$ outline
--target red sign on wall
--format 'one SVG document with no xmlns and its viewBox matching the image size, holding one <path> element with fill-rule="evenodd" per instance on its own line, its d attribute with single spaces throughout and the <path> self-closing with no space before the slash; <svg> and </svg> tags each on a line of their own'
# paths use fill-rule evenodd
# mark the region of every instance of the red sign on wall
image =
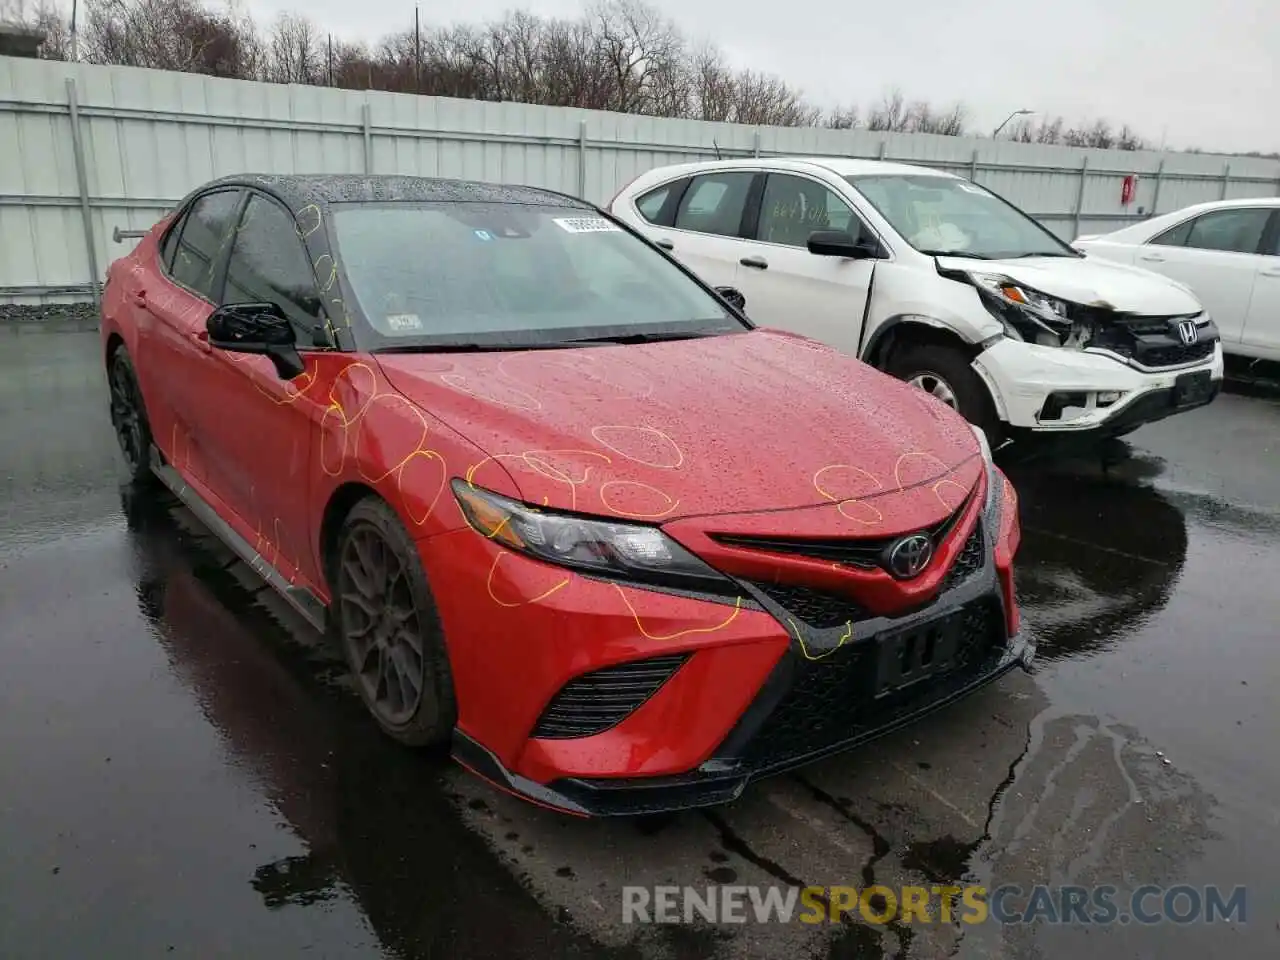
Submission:
<svg viewBox="0 0 1280 960">
<path fill-rule="evenodd" d="M 1122 206 L 1127 206 L 1132 203 L 1136 195 L 1138 179 L 1137 175 L 1126 175 L 1122 181 L 1121 200 Z"/>
</svg>

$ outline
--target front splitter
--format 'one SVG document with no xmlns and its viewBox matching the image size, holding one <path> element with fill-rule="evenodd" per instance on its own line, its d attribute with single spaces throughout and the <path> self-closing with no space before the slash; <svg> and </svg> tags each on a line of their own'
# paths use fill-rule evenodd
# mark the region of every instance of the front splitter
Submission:
<svg viewBox="0 0 1280 960">
<path fill-rule="evenodd" d="M 751 769 L 740 763 L 711 762 L 689 773 L 660 777 L 638 778 L 566 778 L 540 784 L 507 769 L 490 750 L 460 730 L 454 730 L 452 756 L 460 765 L 498 789 L 545 808 L 580 817 L 642 816 L 721 805 L 737 799 L 752 781 L 779 774 L 854 749 L 912 723 L 967 696 L 1018 667 L 1029 669 L 1035 647 L 1020 635 L 1007 643 L 1008 654 L 997 667 L 959 688 L 911 713 L 895 716 L 892 721 L 825 748 L 763 769 Z"/>
</svg>

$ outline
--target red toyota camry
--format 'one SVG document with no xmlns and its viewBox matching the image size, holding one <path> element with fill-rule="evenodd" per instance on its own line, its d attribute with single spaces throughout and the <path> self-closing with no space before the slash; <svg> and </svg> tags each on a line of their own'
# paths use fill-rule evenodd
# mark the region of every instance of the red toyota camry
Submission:
<svg viewBox="0 0 1280 960">
<path fill-rule="evenodd" d="M 850 747 L 963 695 L 1032 656 L 1020 633 L 1010 568 L 1019 538 L 1016 496 L 975 430 L 939 401 L 813 341 L 752 327 L 734 290 L 709 288 L 655 247 L 590 204 L 542 190 L 412 178 L 242 175 L 197 189 L 108 272 L 101 327 L 114 426 L 134 481 L 161 480 L 305 616 L 340 642 L 365 704 L 387 734 L 409 745 L 447 745 L 463 766 L 527 799 L 578 815 L 650 812 L 729 801 L 751 780 Z"/>
</svg>

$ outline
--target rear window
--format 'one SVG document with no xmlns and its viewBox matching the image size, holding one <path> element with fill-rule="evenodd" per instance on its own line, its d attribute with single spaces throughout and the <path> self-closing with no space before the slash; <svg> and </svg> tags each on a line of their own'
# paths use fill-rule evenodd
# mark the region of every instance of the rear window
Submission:
<svg viewBox="0 0 1280 960">
<path fill-rule="evenodd" d="M 443 344 L 508 337 L 521 342 L 547 343 L 638 328 L 660 328 L 680 332 L 713 332 L 744 328 L 710 293 L 660 254 L 606 218 L 582 208 L 462 202 L 334 205 L 332 234 L 349 290 L 372 329 L 374 346 L 410 343 Z"/>
</svg>

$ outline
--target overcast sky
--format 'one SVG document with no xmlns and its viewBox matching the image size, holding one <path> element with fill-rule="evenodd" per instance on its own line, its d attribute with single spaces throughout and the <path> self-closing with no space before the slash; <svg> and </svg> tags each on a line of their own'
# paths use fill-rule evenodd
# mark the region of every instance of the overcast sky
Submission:
<svg viewBox="0 0 1280 960">
<path fill-rule="evenodd" d="M 734 62 L 771 72 L 802 88 L 810 100 L 826 108 L 838 102 L 866 104 L 895 84 L 908 96 L 938 103 L 965 102 L 976 129 L 990 130 L 1014 109 L 1025 108 L 1075 121 L 1104 117 L 1117 125 L 1127 122 L 1153 143 L 1221 151 L 1280 150 L 1280 0 L 892 0 L 888 2 L 841 0 L 649 0 L 693 38 L 714 40 Z M 413 24 L 413 0 L 239 0 L 264 23 L 283 10 L 301 12 L 334 35 L 370 40 Z M 580 0 L 472 0 L 467 4 L 422 3 L 423 24 L 495 18 L 516 7 L 551 16 L 574 16 L 583 9 Z"/>
</svg>

